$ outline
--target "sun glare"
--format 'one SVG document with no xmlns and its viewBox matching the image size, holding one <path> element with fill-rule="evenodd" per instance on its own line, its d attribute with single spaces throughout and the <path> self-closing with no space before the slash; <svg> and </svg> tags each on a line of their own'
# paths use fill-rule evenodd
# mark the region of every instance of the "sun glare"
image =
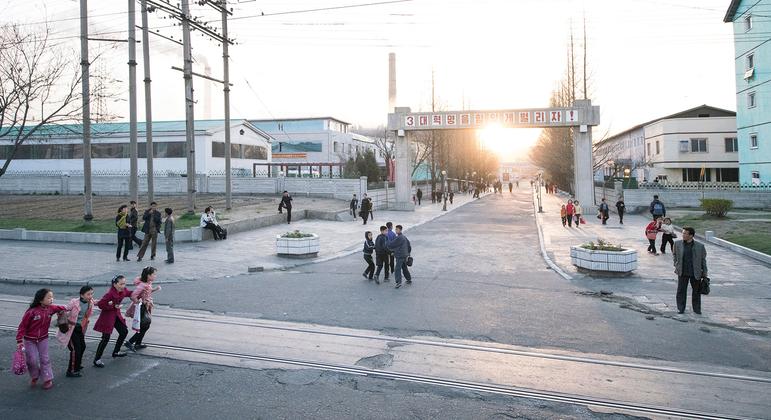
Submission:
<svg viewBox="0 0 771 420">
<path fill-rule="evenodd" d="M 487 126 L 479 131 L 479 137 L 485 148 L 495 153 L 504 161 L 515 160 L 525 156 L 530 148 L 535 142 L 541 129 L 505 128 L 496 124 Z"/>
</svg>

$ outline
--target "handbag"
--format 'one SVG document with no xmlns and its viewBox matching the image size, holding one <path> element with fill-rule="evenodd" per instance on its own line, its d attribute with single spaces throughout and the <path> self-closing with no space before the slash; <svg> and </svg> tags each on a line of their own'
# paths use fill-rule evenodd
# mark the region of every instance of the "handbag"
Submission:
<svg viewBox="0 0 771 420">
<path fill-rule="evenodd" d="M 411 267 L 413 264 L 413 257 L 409 256 L 406 259 L 405 264 L 409 267 Z"/>
<path fill-rule="evenodd" d="M 142 301 L 138 300 L 136 306 L 135 304 L 134 312 L 132 320 L 132 326 L 131 326 L 134 331 L 139 332 L 141 329 L 141 311 Z"/>
<path fill-rule="evenodd" d="M 58 313 L 57 318 L 57 327 L 61 333 L 67 333 L 69 329 L 69 321 L 65 311 L 62 311 Z"/>
<path fill-rule="evenodd" d="M 14 353 L 12 361 L 12 370 L 15 375 L 24 375 L 27 370 L 27 366 L 26 362 L 25 351 L 23 347 L 17 349 Z"/>
<path fill-rule="evenodd" d="M 700 290 L 700 294 L 705 295 L 709 295 L 710 293 L 710 279 L 707 277 L 702 277 L 701 282 L 699 290 Z"/>
</svg>

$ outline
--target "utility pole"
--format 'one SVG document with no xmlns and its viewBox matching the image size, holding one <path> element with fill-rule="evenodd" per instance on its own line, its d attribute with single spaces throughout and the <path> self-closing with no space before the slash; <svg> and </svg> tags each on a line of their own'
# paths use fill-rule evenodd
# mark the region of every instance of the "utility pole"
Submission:
<svg viewBox="0 0 771 420">
<path fill-rule="evenodd" d="M 187 171 L 188 201 L 188 207 L 187 212 L 191 214 L 195 213 L 196 174 L 195 163 L 194 111 L 194 96 L 192 72 L 192 57 L 190 33 L 190 21 L 189 0 L 181 0 L 182 17 L 181 15 L 183 35 L 183 58 L 184 62 L 183 71 L 183 75 L 185 87 L 186 119 Z"/>
<path fill-rule="evenodd" d="M 223 69 L 224 73 L 223 78 L 225 129 L 225 177 L 226 199 L 226 209 L 230 210 L 232 206 L 231 164 L 231 135 L 230 112 L 230 94 L 229 71 L 229 62 L 227 22 L 227 0 L 221 0 L 222 29 L 222 38 L 225 40 L 222 42 L 223 50 Z"/>
<path fill-rule="evenodd" d="M 149 40 L 149 30 L 147 0 L 141 0 L 141 12 L 143 39 L 142 37 L 145 98 L 146 142 L 147 181 L 147 186 L 148 202 L 154 201 L 154 178 L 153 173 L 154 169 L 153 162 L 154 152 L 153 148 L 152 127 L 151 85 L 150 69 Z"/>
<path fill-rule="evenodd" d="M 85 224 L 90 224 L 93 219 L 92 200 L 91 169 L 91 130 L 90 111 L 89 62 L 88 43 L 87 0 L 80 0 L 81 61 L 82 77 L 82 106 L 83 128 L 83 157 L 84 179 L 84 215 L 83 217 Z"/>
<path fill-rule="evenodd" d="M 130 170 L 129 189 L 130 199 L 138 202 L 138 168 L 137 121 L 137 104 L 136 81 L 136 45 L 135 22 L 135 0 L 128 0 L 128 42 L 129 58 L 128 62 L 129 70 L 129 118 L 130 144 L 129 148 L 130 162 Z"/>
</svg>

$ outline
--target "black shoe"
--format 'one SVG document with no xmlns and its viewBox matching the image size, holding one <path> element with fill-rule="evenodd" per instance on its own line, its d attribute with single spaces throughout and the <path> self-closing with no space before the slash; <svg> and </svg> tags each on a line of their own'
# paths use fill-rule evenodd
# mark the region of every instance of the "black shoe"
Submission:
<svg viewBox="0 0 771 420">
<path fill-rule="evenodd" d="M 127 353 L 125 352 L 116 352 L 118 353 L 113 353 L 112 356 L 113 358 L 126 357 L 127 355 Z"/>
<path fill-rule="evenodd" d="M 682 310 L 678 310 L 678 314 L 683 314 L 684 312 L 684 310 L 680 311 Z"/>
<path fill-rule="evenodd" d="M 395 288 L 397 289 L 401 287 L 402 285 L 402 283 L 396 283 Z"/>
<path fill-rule="evenodd" d="M 100 359 L 93 362 L 94 367 L 100 368 L 104 368 L 105 366 L 103 362 L 102 363 L 101 359 Z"/>
<path fill-rule="evenodd" d="M 135 344 L 134 347 L 136 350 L 140 350 L 148 347 L 146 346 L 148 345 L 139 344 Z"/>
<path fill-rule="evenodd" d="M 701 315 L 702 314 L 701 311 L 694 311 L 695 314 Z"/>
<path fill-rule="evenodd" d="M 155 256 L 151 256 L 151 260 L 154 260 L 155 258 Z"/>
<path fill-rule="evenodd" d="M 125 258 L 124 256 L 123 261 L 132 261 L 128 258 Z"/>
<path fill-rule="evenodd" d="M 132 352 L 136 352 L 136 349 L 133 343 L 127 341 L 127 342 L 124 343 L 124 347 L 125 347 L 132 351 Z"/>
<path fill-rule="evenodd" d="M 366 273 L 363 273 L 362 276 L 366 279 L 368 279 L 368 277 Z"/>
<path fill-rule="evenodd" d="M 138 259 L 135 261 L 140 262 L 142 261 L 142 258 L 136 258 Z"/>
<path fill-rule="evenodd" d="M 73 378 L 82 377 L 82 375 L 81 373 L 76 371 L 74 372 L 68 372 L 70 371 L 66 372 L 66 377 L 71 377 Z"/>
<path fill-rule="evenodd" d="M 380 282 L 379 278 L 375 278 L 374 281 L 375 279 L 375 283 L 379 285 L 380 283 Z"/>
<path fill-rule="evenodd" d="M 116 262 L 120 262 L 120 258 L 116 258 Z"/>
<path fill-rule="evenodd" d="M 412 284 L 412 281 L 411 280 L 407 280 L 406 283 L 408 285 Z"/>
<path fill-rule="evenodd" d="M 174 262 L 174 260 L 165 260 L 164 262 L 168 264 L 173 264 Z"/>
</svg>

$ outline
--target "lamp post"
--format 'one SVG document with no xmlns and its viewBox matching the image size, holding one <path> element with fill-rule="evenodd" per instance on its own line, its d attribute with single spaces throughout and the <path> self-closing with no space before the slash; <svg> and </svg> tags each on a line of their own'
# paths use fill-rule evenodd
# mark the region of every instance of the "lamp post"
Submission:
<svg viewBox="0 0 771 420">
<path fill-rule="evenodd" d="M 446 211 L 447 209 L 447 181 L 446 174 L 447 174 L 446 170 L 442 170 L 441 175 L 442 173 L 442 181 L 443 189 L 442 193 L 443 199 L 443 206 L 442 211 Z"/>
<path fill-rule="evenodd" d="M 542 205 L 541 186 L 543 174 L 543 170 L 538 172 L 537 187 L 538 211 L 539 213 L 543 213 Z"/>
</svg>

